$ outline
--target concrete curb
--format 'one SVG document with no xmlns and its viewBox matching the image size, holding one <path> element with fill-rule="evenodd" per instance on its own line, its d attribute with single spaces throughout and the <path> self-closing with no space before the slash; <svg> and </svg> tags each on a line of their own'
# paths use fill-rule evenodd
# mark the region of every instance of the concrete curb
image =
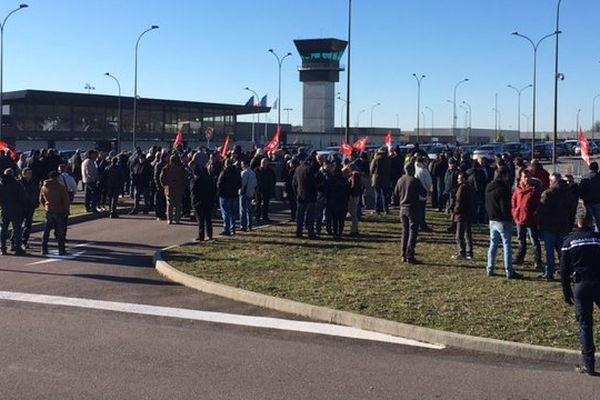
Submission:
<svg viewBox="0 0 600 400">
<path fill-rule="evenodd" d="M 327 308 L 261 294 L 216 283 L 199 278 L 191 276 L 176 269 L 163 260 L 163 251 L 179 246 L 172 246 L 155 253 L 153 261 L 156 269 L 160 274 L 172 281 L 202 292 L 261 307 L 308 318 L 317 321 L 343 325 L 429 343 L 439 344 L 459 349 L 491 354 L 545 361 L 565 363 L 578 363 L 581 355 L 578 351 L 554 348 L 471 336 L 416 326 Z"/>
</svg>

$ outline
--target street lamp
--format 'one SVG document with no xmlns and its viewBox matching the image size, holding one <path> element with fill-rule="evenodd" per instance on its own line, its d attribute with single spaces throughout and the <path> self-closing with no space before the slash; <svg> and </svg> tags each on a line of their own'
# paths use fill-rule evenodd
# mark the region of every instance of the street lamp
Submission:
<svg viewBox="0 0 600 400">
<path fill-rule="evenodd" d="M 294 109 L 292 108 L 284 108 L 283 110 L 287 112 L 287 122 L 288 126 L 290 122 L 289 118 L 289 115 L 290 111 L 294 111 Z"/>
<path fill-rule="evenodd" d="M 423 107 L 431 112 L 431 135 L 433 138 L 434 124 L 434 113 L 433 109 L 428 106 Z"/>
<path fill-rule="evenodd" d="M 527 122 L 526 123 L 526 128 L 529 132 L 530 126 L 530 121 L 531 115 L 528 115 L 524 113 L 522 113 L 521 116 L 525 118 Z"/>
<path fill-rule="evenodd" d="M 360 110 L 357 114 L 356 127 L 358 128 L 360 125 L 360 115 L 365 112 L 366 112 L 366 109 L 364 109 Z"/>
<path fill-rule="evenodd" d="M 396 115 L 396 129 L 399 129 L 400 125 L 399 120 L 399 113 L 394 114 Z"/>
<path fill-rule="evenodd" d="M 558 81 L 564 79 L 564 75 L 563 75 L 558 72 L 559 62 L 559 35 L 556 35 L 555 46 L 555 55 L 554 98 L 554 109 L 553 142 L 553 163 L 555 172 L 556 170 L 557 151 L 556 153 L 558 114 Z M 558 0 L 557 4 L 556 23 L 556 27 L 555 32 L 560 32 L 559 20 L 560 22 L 560 6 L 562 0 Z"/>
<path fill-rule="evenodd" d="M 371 109 L 371 131 L 373 128 L 373 117 L 374 109 L 382 104 L 378 102 L 379 103 L 374 104 Z"/>
<path fill-rule="evenodd" d="M 257 92 L 248 87 L 243 88 L 247 91 L 249 91 L 254 95 L 256 99 L 255 103 L 259 101 L 259 97 Z M 255 126 L 253 121 L 252 128 L 252 141 L 253 145 L 256 144 L 255 139 Z M 260 124 L 260 113 L 258 113 L 257 116 L 257 124 Z"/>
<path fill-rule="evenodd" d="M 467 102 L 466 101 L 462 101 L 461 105 L 462 104 L 467 106 L 469 111 L 469 121 L 468 128 L 467 132 L 468 132 L 467 138 L 467 142 L 471 143 L 470 142 L 470 139 L 472 127 L 472 109 L 471 105 Z"/>
<path fill-rule="evenodd" d="M 138 68 L 138 51 L 139 43 L 142 37 L 147 33 L 160 27 L 157 25 L 152 25 L 150 28 L 142 32 L 139 36 L 136 42 L 135 51 L 134 76 L 134 88 L 133 111 L 133 121 L 132 136 L 133 148 L 135 151 L 136 145 L 136 135 L 137 113 L 137 96 L 138 98 L 137 89 L 137 84 L 138 84 L 137 80 Z"/>
<path fill-rule="evenodd" d="M 4 30 L 7 20 L 11 15 L 20 10 L 28 7 L 28 4 L 20 4 L 18 8 L 15 9 L 8 13 L 8 14 L 4 19 L 0 27 L 0 140 L 2 136 L 3 111 L 2 99 L 3 93 L 3 63 L 4 59 L 3 52 L 3 36 Z"/>
<path fill-rule="evenodd" d="M 596 100 L 600 97 L 600 93 L 599 95 L 597 95 L 593 98 L 592 107 L 592 139 L 594 139 L 595 125 L 596 123 L 595 118 L 595 114 Z"/>
<path fill-rule="evenodd" d="M 456 83 L 454 87 L 453 94 L 453 113 L 452 130 L 452 134 L 455 138 L 456 136 L 456 131 L 455 133 L 456 127 L 456 118 L 457 120 L 456 111 L 456 94 L 458 86 L 470 80 L 466 78 Z"/>
<path fill-rule="evenodd" d="M 111 78 L 117 83 L 118 89 L 118 114 L 117 112 L 118 117 L 117 136 L 117 145 L 116 152 L 118 153 L 120 152 L 121 144 L 121 86 L 119 80 L 108 72 L 107 71 L 104 75 Z"/>
<path fill-rule="evenodd" d="M 277 61 L 278 65 L 278 128 L 280 127 L 281 123 L 281 104 L 282 106 L 281 97 L 281 74 L 282 64 L 285 59 L 290 56 L 292 56 L 292 52 L 289 52 L 281 58 L 277 55 L 273 49 L 269 49 L 268 51 L 272 54 L 273 54 Z"/>
<path fill-rule="evenodd" d="M 343 115 L 344 117 L 344 112 L 346 111 L 346 107 L 341 107 L 340 114 L 340 127 L 344 127 L 344 120 Z M 341 97 L 340 93 L 338 91 L 338 94 L 337 99 L 341 101 L 345 104 L 347 103 L 347 101 Z"/>
<path fill-rule="evenodd" d="M 347 55 L 347 69 L 346 74 L 347 78 L 346 93 L 346 116 L 345 139 L 346 143 L 350 142 L 349 141 L 350 117 L 350 98 L 351 68 L 351 32 L 352 10 L 352 0 L 348 0 L 348 32 Z"/>
<path fill-rule="evenodd" d="M 464 121 L 465 129 L 467 129 L 469 125 L 469 117 L 470 113 L 469 108 L 468 108 L 462 104 L 459 104 L 459 108 L 465 110 L 465 117 Z"/>
<path fill-rule="evenodd" d="M 533 70 L 533 107 L 532 111 L 533 115 L 532 128 L 532 150 L 531 156 L 533 160 L 534 156 L 535 144 L 536 122 L 536 96 L 537 90 L 537 51 L 539 46 L 542 41 L 553 36 L 562 33 L 558 30 L 550 34 L 544 36 L 536 43 L 528 37 L 517 32 L 511 33 L 516 36 L 520 37 L 528 41 L 532 46 L 534 55 Z"/>
<path fill-rule="evenodd" d="M 496 130 L 497 134 L 501 129 L 501 114 L 500 110 L 494 107 L 494 108 L 491 109 L 496 113 L 495 115 L 497 118 Z"/>
<path fill-rule="evenodd" d="M 579 118 L 580 118 L 581 109 L 578 109 L 577 113 L 576 122 L 576 133 L 577 135 L 580 130 Z"/>
<path fill-rule="evenodd" d="M 534 85 L 530 84 L 520 89 L 517 88 L 510 84 L 506 86 L 516 91 L 518 95 L 518 130 L 519 138 L 520 140 L 521 127 L 520 123 L 521 107 L 521 93 L 525 90 L 533 86 Z"/>
<path fill-rule="evenodd" d="M 416 130 L 417 136 L 417 143 L 419 143 L 420 135 L 420 104 L 421 84 L 422 80 L 427 76 L 423 75 L 419 77 L 414 73 L 412 74 L 415 79 L 417 83 L 418 92 L 417 101 L 417 132 Z"/>
</svg>

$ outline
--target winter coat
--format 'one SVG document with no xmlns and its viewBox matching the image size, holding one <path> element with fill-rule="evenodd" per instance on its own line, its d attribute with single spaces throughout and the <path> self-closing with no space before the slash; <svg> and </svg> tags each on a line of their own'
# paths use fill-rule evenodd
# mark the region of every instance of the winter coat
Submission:
<svg viewBox="0 0 600 400">
<path fill-rule="evenodd" d="M 40 205 L 49 213 L 69 215 L 70 207 L 70 200 L 66 189 L 58 181 L 49 179 L 49 180 L 44 181 L 40 194 Z"/>
<path fill-rule="evenodd" d="M 414 213 L 418 208 L 419 204 L 419 197 L 427 194 L 426 190 L 418 179 L 413 176 L 405 174 L 398 181 L 394 190 L 394 193 L 399 199 L 401 210 L 403 209 Z"/>
<path fill-rule="evenodd" d="M 26 195 L 26 199 L 25 206 L 26 212 L 32 212 L 39 207 L 39 198 L 40 188 L 39 183 L 32 179 L 28 181 L 26 179 L 22 179 L 19 181 L 25 190 Z"/>
<path fill-rule="evenodd" d="M 550 179 L 548 171 L 547 171 L 541 167 L 540 167 L 536 169 L 531 168 L 530 170 L 531 176 L 532 176 L 538 179 L 542 182 L 543 187 L 541 188 L 544 190 L 548 188 L 550 184 Z"/>
<path fill-rule="evenodd" d="M 512 222 L 511 205 L 511 193 L 509 184 L 500 179 L 495 179 L 487 185 L 485 195 L 485 207 L 490 221 Z"/>
<path fill-rule="evenodd" d="M 131 168 L 132 176 L 132 183 L 136 186 L 144 187 L 145 188 L 150 187 L 150 182 L 153 176 L 153 169 L 148 161 L 141 162 L 137 161 L 137 162 L 133 164 Z"/>
<path fill-rule="evenodd" d="M 258 184 L 258 189 L 263 197 L 270 197 L 274 194 L 275 190 L 276 182 L 276 176 L 274 171 L 269 166 L 265 169 L 259 167 L 253 172 L 255 172 Z"/>
<path fill-rule="evenodd" d="M 538 211 L 539 224 L 540 230 L 545 231 L 559 233 L 567 233 L 571 231 L 574 223 L 572 218 L 575 213 L 574 209 L 577 205 L 570 190 L 564 180 L 559 182 L 543 192 L 541 197 L 540 204 Z"/>
<path fill-rule="evenodd" d="M 310 164 L 305 162 L 296 168 L 292 183 L 293 189 L 296 194 L 298 203 L 312 203 L 316 202 L 317 196 L 317 181 Z"/>
<path fill-rule="evenodd" d="M 106 169 L 105 176 L 105 183 L 106 187 L 109 191 L 114 193 L 116 190 L 118 194 L 122 190 L 125 178 L 123 174 L 122 168 L 117 164 L 111 165 Z"/>
<path fill-rule="evenodd" d="M 187 175 L 185 169 L 181 165 L 173 164 L 168 164 L 162 171 L 160 178 L 160 183 L 164 190 L 164 194 L 168 197 L 177 196 L 181 196 L 184 194 L 187 184 Z"/>
<path fill-rule="evenodd" d="M 584 202 L 585 205 L 598 204 L 600 203 L 600 174 L 592 172 L 585 177 L 581 179 L 579 190 L 580 196 Z"/>
<path fill-rule="evenodd" d="M 3 219 L 12 220 L 23 220 L 26 207 L 28 205 L 27 194 L 24 187 L 12 176 L 2 175 L 0 178 L 0 205 L 2 209 L 2 213 L 1 214 Z"/>
<path fill-rule="evenodd" d="M 370 170 L 372 178 L 372 186 L 378 188 L 382 187 L 385 188 L 389 187 L 390 183 L 391 169 L 391 161 L 386 152 L 378 152 L 372 162 Z"/>
<path fill-rule="evenodd" d="M 524 187 L 518 187 L 516 191 L 513 193 L 512 200 L 512 214 L 515 224 L 530 227 L 535 227 L 538 223 L 538 219 L 537 212 L 540 204 L 541 196 L 541 189 L 533 185 L 531 185 Z"/>
<path fill-rule="evenodd" d="M 475 200 L 476 196 L 474 188 L 468 183 L 465 182 L 459 185 L 457 189 L 453 213 L 452 217 L 454 222 L 464 222 L 471 223 L 475 214 L 476 204 Z"/>
<path fill-rule="evenodd" d="M 218 178 L 217 185 L 217 189 L 219 197 L 226 198 L 237 198 L 239 190 L 241 187 L 241 175 L 237 168 L 233 166 L 229 166 L 224 169 L 220 174 Z"/>
<path fill-rule="evenodd" d="M 191 198 L 191 202 L 194 207 L 211 205 L 215 204 L 215 202 L 217 191 L 216 185 L 214 179 L 209 174 L 206 168 L 202 167 L 197 167 L 195 170 L 195 175 L 190 184 Z"/>
</svg>

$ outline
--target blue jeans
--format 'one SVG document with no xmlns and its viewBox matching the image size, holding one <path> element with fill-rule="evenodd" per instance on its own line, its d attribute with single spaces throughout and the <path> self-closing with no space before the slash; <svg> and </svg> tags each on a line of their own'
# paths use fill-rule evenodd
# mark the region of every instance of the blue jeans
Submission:
<svg viewBox="0 0 600 400">
<path fill-rule="evenodd" d="M 590 204 L 588 205 L 591 210 L 594 217 L 594 219 L 596 227 L 596 232 L 600 232 L 600 203 L 593 203 L 595 204 Z"/>
<path fill-rule="evenodd" d="M 488 252 L 487 265 L 487 269 L 488 273 L 493 273 L 495 268 L 497 252 L 500 243 L 502 243 L 503 249 L 503 261 L 507 278 L 510 277 L 515 273 L 512 266 L 512 249 L 511 245 L 512 233 L 512 222 L 508 221 L 489 221 L 490 235 L 490 244 Z"/>
<path fill-rule="evenodd" d="M 253 208 L 252 207 L 252 198 L 244 195 L 241 195 L 239 199 L 240 207 L 240 224 L 243 229 L 252 229 Z"/>
<path fill-rule="evenodd" d="M 375 197 L 375 211 L 379 213 L 382 212 L 389 212 L 386 189 L 383 187 L 374 187 Z"/>
<path fill-rule="evenodd" d="M 238 198 L 227 198 L 219 197 L 220 206 L 223 220 L 223 225 L 224 233 L 229 234 L 234 234 L 235 232 L 236 208 L 237 208 Z"/>
<path fill-rule="evenodd" d="M 298 201 L 297 205 L 298 204 L 296 220 L 296 236 L 302 236 L 303 228 L 307 229 L 309 237 L 315 237 L 315 202 L 307 203 Z"/>
<path fill-rule="evenodd" d="M 542 238 L 544 242 L 545 251 L 546 255 L 546 267 L 545 273 L 547 277 L 553 277 L 556 266 L 554 252 L 556 252 L 560 258 L 561 247 L 567 235 L 566 233 L 551 232 L 547 231 L 542 231 Z"/>
</svg>

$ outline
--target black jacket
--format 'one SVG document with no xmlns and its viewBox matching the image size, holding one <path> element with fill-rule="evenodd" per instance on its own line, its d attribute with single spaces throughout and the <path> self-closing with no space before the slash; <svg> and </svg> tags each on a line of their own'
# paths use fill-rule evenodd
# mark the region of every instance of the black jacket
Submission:
<svg viewBox="0 0 600 400">
<path fill-rule="evenodd" d="M 394 193 L 399 199 L 401 209 L 411 211 L 415 211 L 418 206 L 420 196 L 426 196 L 428 191 L 424 188 L 419 179 L 418 179 L 405 173 L 398 181 L 394 190 Z"/>
<path fill-rule="evenodd" d="M 214 179 L 209 174 L 206 168 L 202 167 L 197 167 L 195 171 L 195 175 L 190 184 L 191 196 L 191 202 L 194 207 L 201 206 L 212 206 L 215 202 L 217 191 L 216 185 Z"/>
<path fill-rule="evenodd" d="M 316 202 L 317 196 L 317 181 L 311 166 L 310 163 L 305 162 L 296 169 L 292 184 L 297 197 L 297 201 L 301 203 L 312 203 Z"/>
<path fill-rule="evenodd" d="M 600 203 L 600 174 L 593 172 L 592 171 L 589 175 L 583 178 L 580 183 L 580 196 L 586 205 L 595 204 Z"/>
<path fill-rule="evenodd" d="M 508 222 L 513 220 L 511 212 L 511 191 L 508 183 L 500 179 L 495 179 L 487 185 L 485 195 L 485 207 L 490 221 L 495 221 Z"/>
<path fill-rule="evenodd" d="M 347 210 L 350 187 L 349 181 L 340 174 L 335 176 L 331 176 L 327 182 L 327 187 L 326 191 L 327 199 L 327 209 L 334 211 L 340 211 Z"/>
<path fill-rule="evenodd" d="M 125 179 L 122 169 L 118 164 L 113 165 L 109 165 L 106 169 L 104 173 L 104 179 L 105 187 L 112 192 L 117 191 L 118 194 L 122 190 Z"/>
<path fill-rule="evenodd" d="M 453 169 L 447 168 L 444 178 L 444 194 L 450 196 L 454 196 L 456 192 L 458 184 L 457 179 L 458 179 L 459 169 Z"/>
<path fill-rule="evenodd" d="M 140 163 L 139 161 L 134 164 L 131 169 L 132 175 L 132 181 L 134 185 L 138 185 L 142 187 L 150 187 L 150 182 L 153 178 L 153 171 L 152 167 L 149 162 L 146 160 Z"/>
<path fill-rule="evenodd" d="M 543 192 L 541 198 L 540 205 L 538 209 L 538 217 L 540 230 L 545 231 L 562 233 L 566 233 L 572 230 L 574 222 L 573 218 L 578 203 L 575 201 L 571 191 L 565 181 L 559 181 L 558 184 L 552 186 Z"/>
<path fill-rule="evenodd" d="M 275 173 L 272 168 L 268 167 L 265 170 L 259 167 L 253 172 L 255 172 L 258 184 L 258 189 L 260 193 L 263 197 L 270 197 L 274 194 L 275 190 L 276 182 L 276 177 Z"/>
<path fill-rule="evenodd" d="M 26 197 L 26 201 L 24 204 L 26 211 L 31 212 L 38 208 L 40 204 L 39 202 L 40 188 L 39 182 L 35 182 L 33 178 L 28 181 L 24 179 L 19 180 L 25 191 Z"/>
<path fill-rule="evenodd" d="M 574 273 L 580 277 L 576 280 L 600 281 L 600 265 L 598 261 L 600 258 L 600 234 L 596 233 L 591 229 L 577 229 L 565 239 L 561 249 L 560 272 L 563 294 L 566 300 L 573 299 L 573 294 L 570 282 L 571 277 Z"/>
<path fill-rule="evenodd" d="M 224 169 L 220 174 L 218 178 L 217 185 L 217 189 L 219 197 L 228 198 L 238 198 L 238 192 L 241 187 L 241 176 L 239 170 L 233 166 L 229 166 Z"/>
<path fill-rule="evenodd" d="M 27 195 L 24 187 L 12 176 L 3 175 L 0 179 L 0 205 L 2 209 L 2 219 L 17 220 L 24 218 L 25 208 L 27 204 Z"/>
</svg>

